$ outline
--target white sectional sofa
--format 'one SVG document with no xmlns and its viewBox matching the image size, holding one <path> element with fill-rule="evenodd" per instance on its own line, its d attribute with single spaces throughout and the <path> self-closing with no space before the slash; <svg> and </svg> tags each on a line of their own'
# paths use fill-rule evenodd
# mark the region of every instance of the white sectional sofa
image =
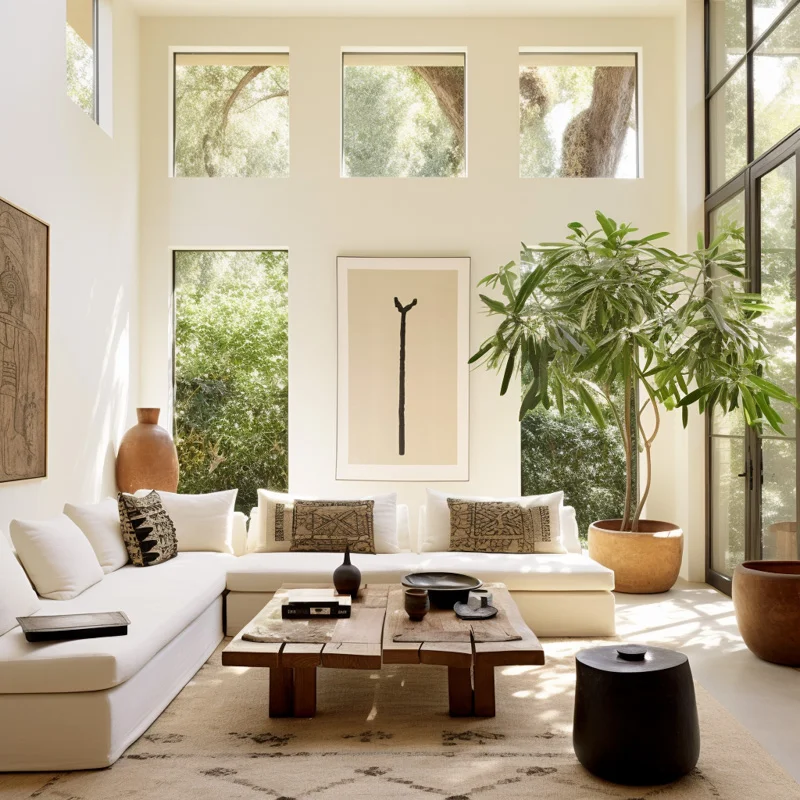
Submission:
<svg viewBox="0 0 800 800">
<path fill-rule="evenodd" d="M 35 644 L 29 644 L 18 626 L 0 637 L 0 772 L 100 768 L 112 764 L 149 726 L 210 656 L 225 634 L 233 635 L 262 607 L 282 582 L 328 582 L 342 555 L 331 553 L 247 553 L 246 517 L 235 514 L 233 554 L 181 551 L 175 559 L 151 568 L 121 567 L 71 600 L 42 600 L 39 614 L 123 610 L 131 620 L 128 636 Z M 507 584 L 530 627 L 541 636 L 606 636 L 614 634 L 613 573 L 581 554 L 576 528 L 565 538 L 568 554 L 520 555 L 412 552 L 353 556 L 365 583 L 397 582 L 408 572 L 424 570 L 460 571 Z M 408 528 L 408 509 L 398 506 L 399 526 Z M 260 524 L 255 509 L 249 525 Z"/>
<path fill-rule="evenodd" d="M 423 571 L 452 571 L 478 576 L 486 582 L 506 583 L 528 625 L 542 637 L 610 636 L 615 634 L 614 609 L 614 573 L 582 554 L 573 513 L 569 515 L 571 529 L 564 531 L 564 543 L 569 553 L 524 555 L 446 552 L 415 552 L 425 524 L 425 511 L 422 507 L 417 537 L 410 539 L 411 552 L 353 556 L 353 562 L 361 570 L 364 583 L 398 583 L 407 573 Z M 341 562 L 341 555 L 332 553 L 250 553 L 237 559 L 227 575 L 227 635 L 235 635 L 265 604 L 282 583 L 326 582 Z M 260 524 L 258 508 L 253 508 L 250 518 L 251 531 Z M 398 526 L 407 525 L 405 506 L 398 506 Z"/>
</svg>

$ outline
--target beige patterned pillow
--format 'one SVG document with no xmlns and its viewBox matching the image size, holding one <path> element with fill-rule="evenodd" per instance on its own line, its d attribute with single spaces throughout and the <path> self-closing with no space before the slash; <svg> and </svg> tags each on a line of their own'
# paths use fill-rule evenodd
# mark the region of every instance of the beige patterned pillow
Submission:
<svg viewBox="0 0 800 800">
<path fill-rule="evenodd" d="M 450 551 L 465 552 L 532 554 L 538 552 L 554 552 L 553 544 L 558 538 L 558 510 L 546 505 L 528 505 L 506 501 L 473 501 L 448 497 L 447 501 L 450 512 Z M 556 552 L 564 552 L 560 547 Z"/>
<path fill-rule="evenodd" d="M 351 552 L 375 554 L 373 519 L 374 501 L 305 501 L 297 500 L 294 504 L 294 509 L 291 534 L 292 539 L 291 552 L 343 552 L 348 545 Z"/>
</svg>

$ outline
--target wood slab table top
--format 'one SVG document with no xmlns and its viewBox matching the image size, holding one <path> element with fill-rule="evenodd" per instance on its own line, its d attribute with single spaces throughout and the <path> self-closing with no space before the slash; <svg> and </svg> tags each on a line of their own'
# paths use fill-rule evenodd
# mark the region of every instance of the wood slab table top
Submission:
<svg viewBox="0 0 800 800">
<path fill-rule="evenodd" d="M 407 635 L 410 626 L 404 607 L 404 588 L 396 585 L 389 588 L 383 639 L 383 664 L 432 664 L 463 668 L 479 665 L 488 667 L 514 665 L 544 665 L 544 651 L 538 639 L 525 623 L 511 595 L 503 584 L 488 584 L 484 586 L 493 593 L 493 604 L 500 612 L 497 618 L 485 620 L 460 620 L 452 610 L 432 608 L 421 622 L 411 624 L 419 627 L 419 637 L 422 641 L 394 641 L 396 635 Z M 503 630 L 515 634 L 519 638 L 503 641 L 492 641 L 502 637 Z"/>
<path fill-rule="evenodd" d="M 326 628 L 325 642 L 296 642 L 266 643 L 248 641 L 242 638 L 247 626 L 235 636 L 222 652 L 222 664 L 227 666 L 300 668 L 321 667 L 348 669 L 381 669 L 381 645 L 389 586 L 384 584 L 372 584 L 363 586 L 353 604 L 350 618 L 334 620 L 313 620 L 314 624 Z M 268 604 L 280 605 L 285 601 L 287 590 L 297 588 L 326 588 L 319 584 L 287 584 L 280 587 Z M 287 631 L 297 631 L 297 622 L 286 620 Z"/>
</svg>

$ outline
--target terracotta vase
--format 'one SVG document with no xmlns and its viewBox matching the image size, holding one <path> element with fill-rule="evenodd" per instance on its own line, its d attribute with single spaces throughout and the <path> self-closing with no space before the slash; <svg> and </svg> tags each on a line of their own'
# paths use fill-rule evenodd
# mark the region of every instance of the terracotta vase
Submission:
<svg viewBox="0 0 800 800">
<path fill-rule="evenodd" d="M 637 533 L 620 531 L 621 520 L 604 520 L 590 524 L 588 545 L 589 557 L 615 572 L 615 592 L 643 594 L 667 592 L 678 578 L 683 552 L 683 534 L 680 528 L 672 523 L 649 520 L 640 520 L 640 529 Z"/>
<path fill-rule="evenodd" d="M 744 642 L 755 655 L 764 660 L 789 666 L 800 667 L 800 561 L 796 560 L 758 561 L 745 562 L 737 566 L 733 574 L 732 592 L 737 622 Z"/>
<path fill-rule="evenodd" d="M 140 489 L 152 489 L 173 492 L 177 490 L 179 471 L 178 457 L 175 445 L 169 433 L 157 424 L 160 412 L 159 408 L 138 408 L 137 413 L 138 423 L 126 432 L 119 446 L 116 463 L 116 480 L 119 491 L 132 493 Z"/>
</svg>

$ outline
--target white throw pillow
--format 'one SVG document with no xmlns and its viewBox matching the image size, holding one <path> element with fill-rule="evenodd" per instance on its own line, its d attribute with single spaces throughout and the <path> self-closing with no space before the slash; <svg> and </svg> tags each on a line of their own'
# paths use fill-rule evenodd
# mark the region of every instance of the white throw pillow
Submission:
<svg viewBox="0 0 800 800">
<path fill-rule="evenodd" d="M 571 506 L 562 506 L 560 518 L 562 542 L 567 553 L 582 553 L 582 547 L 581 547 L 575 509 Z"/>
<path fill-rule="evenodd" d="M 62 514 L 49 520 L 29 521 L 12 520 L 10 527 L 11 537 L 19 558 L 38 594 L 43 597 L 55 600 L 67 600 L 77 596 L 104 577 L 103 570 L 89 541 L 76 524 L 67 515 Z"/>
<path fill-rule="evenodd" d="M 117 499 L 107 498 L 96 504 L 79 505 L 65 504 L 63 511 L 81 530 L 87 538 L 95 553 L 104 573 L 113 572 L 128 563 L 129 557 L 122 535 Z"/>
<path fill-rule="evenodd" d="M 157 491 L 163 507 L 174 524 L 179 552 L 202 551 L 233 553 L 233 530 L 235 505 L 238 489 L 202 494 L 180 494 L 163 491 Z"/>
<path fill-rule="evenodd" d="M 0 532 L 0 637 L 18 624 L 16 617 L 31 615 L 39 609 L 41 604 L 14 552 L 4 533 Z"/>
<path fill-rule="evenodd" d="M 299 496 L 258 489 L 259 504 L 258 509 L 259 525 L 256 539 L 252 542 L 253 552 L 289 552 L 291 547 L 291 516 L 295 500 L 318 500 L 335 498 L 326 498 Z M 349 500 L 374 500 L 373 517 L 373 528 L 375 551 L 379 554 L 396 553 L 401 552 L 398 542 L 396 492 L 382 495 L 374 495 L 358 498 L 345 498 Z"/>
<path fill-rule="evenodd" d="M 485 497 L 476 497 L 440 492 L 427 488 L 426 517 L 424 536 L 421 542 L 420 552 L 447 552 L 450 547 L 450 510 L 447 502 L 448 498 L 460 499 L 481 502 L 499 501 L 506 502 L 516 502 L 526 506 L 548 506 L 552 508 L 551 521 L 551 543 L 537 543 L 537 553 L 563 553 L 567 552 L 562 542 L 561 533 L 561 509 L 563 505 L 563 492 L 532 496 L 499 498 Z"/>
</svg>

